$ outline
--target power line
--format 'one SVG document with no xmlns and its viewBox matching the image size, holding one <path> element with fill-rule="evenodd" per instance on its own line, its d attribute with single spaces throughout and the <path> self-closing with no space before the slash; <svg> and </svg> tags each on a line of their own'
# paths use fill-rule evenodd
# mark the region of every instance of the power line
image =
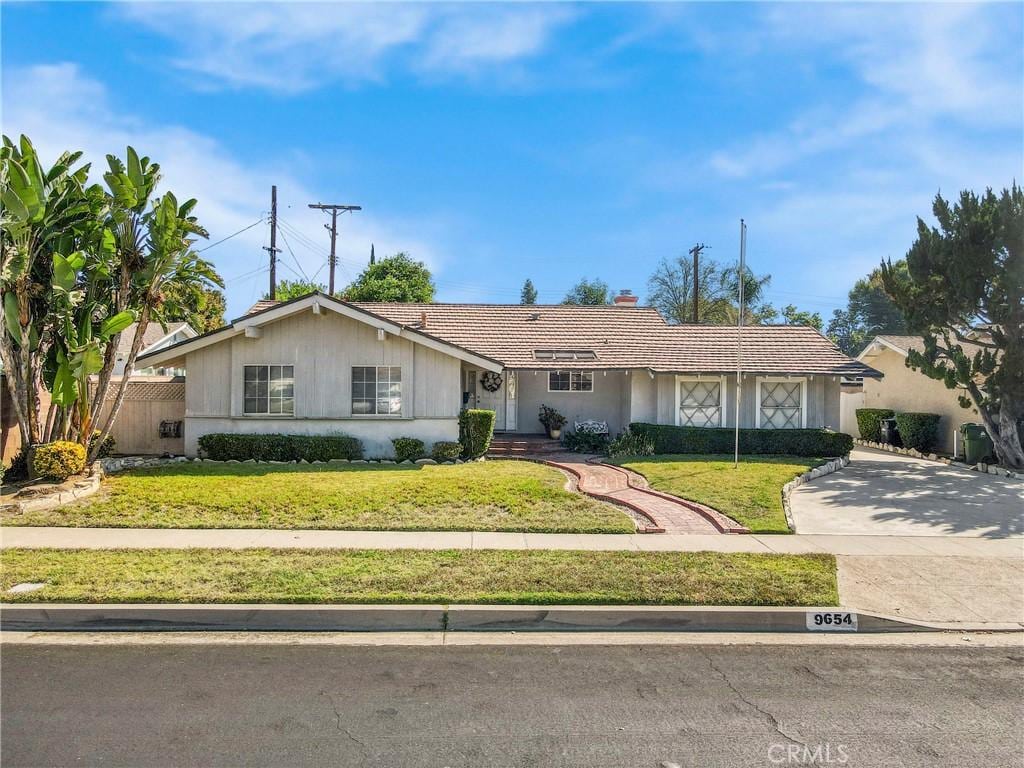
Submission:
<svg viewBox="0 0 1024 768">
<path fill-rule="evenodd" d="M 293 250 L 286 236 L 283 227 L 281 233 L 282 239 L 288 250 L 288 251 L 296 265 L 302 273 L 303 277 L 309 282 L 309 278 L 301 264 L 295 255 Z"/>
<path fill-rule="evenodd" d="M 264 222 L 265 218 L 261 215 L 261 218 L 251 224 L 224 238 L 195 251 L 196 253 L 200 253 L 210 249 L 237 236 L 238 235 Z"/>
<path fill-rule="evenodd" d="M 329 284 L 328 291 L 329 295 L 333 295 L 335 288 L 335 269 L 337 261 L 336 252 L 337 228 L 338 213 L 353 212 L 362 210 L 361 206 L 357 205 L 341 204 L 326 204 L 319 203 L 315 204 L 309 204 L 308 208 L 331 212 L 331 226 L 328 228 L 331 234 L 331 243 L 329 259 Z"/>
</svg>

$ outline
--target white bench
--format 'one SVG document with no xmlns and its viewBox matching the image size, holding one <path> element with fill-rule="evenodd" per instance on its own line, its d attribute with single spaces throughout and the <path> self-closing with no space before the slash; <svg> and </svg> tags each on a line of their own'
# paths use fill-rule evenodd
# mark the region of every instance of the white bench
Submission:
<svg viewBox="0 0 1024 768">
<path fill-rule="evenodd" d="M 577 433 L 581 432 L 586 433 L 605 435 L 609 434 L 607 422 L 603 421 L 589 420 L 579 422 L 574 422 L 574 428 Z"/>
</svg>

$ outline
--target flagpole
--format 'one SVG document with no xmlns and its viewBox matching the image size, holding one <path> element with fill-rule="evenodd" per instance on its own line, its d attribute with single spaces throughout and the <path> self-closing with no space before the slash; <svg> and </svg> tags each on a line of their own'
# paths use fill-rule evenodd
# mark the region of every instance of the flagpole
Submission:
<svg viewBox="0 0 1024 768">
<path fill-rule="evenodd" d="M 738 468 L 739 450 L 740 413 L 740 405 L 742 389 L 742 337 L 741 333 L 743 325 L 744 307 L 745 263 L 746 237 L 746 224 L 741 218 L 740 228 L 739 292 L 738 290 L 739 308 L 737 330 L 737 366 L 735 400 L 735 428 L 734 451 L 734 468 Z"/>
</svg>

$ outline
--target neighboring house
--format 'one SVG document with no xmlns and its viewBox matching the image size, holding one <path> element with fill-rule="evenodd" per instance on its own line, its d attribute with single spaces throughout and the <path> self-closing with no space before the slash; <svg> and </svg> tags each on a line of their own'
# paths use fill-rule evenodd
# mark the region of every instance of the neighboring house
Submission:
<svg viewBox="0 0 1024 768">
<path fill-rule="evenodd" d="M 494 409 L 497 431 L 540 433 L 537 416 L 541 403 L 557 408 L 572 423 L 590 419 L 606 422 L 613 435 L 634 421 L 719 427 L 734 425 L 737 331 L 735 327 L 669 325 L 654 308 L 637 307 L 635 296 L 619 296 L 613 306 L 346 303 L 318 292 L 283 303 L 263 302 L 224 328 L 140 356 L 140 365 L 185 368 L 185 454 L 194 455 L 200 435 L 217 432 L 347 433 L 363 440 L 368 456 L 390 454 L 392 437 L 412 436 L 428 442 L 458 439 L 458 412 L 464 407 Z M 788 326 L 749 326 L 742 331 L 743 382 L 740 421 L 742 427 L 839 427 L 839 377 L 880 375 L 871 368 L 848 357 L 813 328 Z"/>
<path fill-rule="evenodd" d="M 884 374 L 884 379 L 864 380 L 862 404 L 857 407 L 872 408 L 888 408 L 896 411 L 937 413 L 941 416 L 939 427 L 939 450 L 950 453 L 954 451 L 954 433 L 964 423 L 981 421 L 976 408 L 965 409 L 959 405 L 959 395 L 967 395 L 964 388 L 948 389 L 942 381 L 931 378 L 906 366 L 906 359 L 910 349 L 923 350 L 923 340 L 917 336 L 895 335 L 879 335 L 873 339 L 857 359 Z M 972 345 L 965 342 L 962 346 L 970 353 Z M 858 435 L 854 422 L 851 434 Z"/>
<path fill-rule="evenodd" d="M 143 342 L 139 355 L 153 352 L 195 337 L 199 334 L 186 322 L 169 323 L 166 330 L 158 322 L 149 322 L 143 336 Z M 124 374 L 126 361 L 130 353 L 135 334 L 136 324 L 132 324 L 122 332 L 117 349 L 113 375 L 120 376 Z M 156 367 L 140 368 L 136 367 L 135 373 L 146 375 L 165 375 L 169 376 L 184 375 L 184 370 L 169 367 Z"/>
</svg>

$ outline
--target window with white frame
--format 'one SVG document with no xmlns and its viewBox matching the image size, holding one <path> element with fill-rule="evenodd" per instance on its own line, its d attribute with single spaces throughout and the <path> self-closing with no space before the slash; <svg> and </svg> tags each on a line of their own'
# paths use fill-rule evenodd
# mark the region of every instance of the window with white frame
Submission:
<svg viewBox="0 0 1024 768">
<path fill-rule="evenodd" d="M 679 379 L 679 426 L 718 427 L 722 426 L 722 399 L 723 395 L 721 379 Z"/>
<path fill-rule="evenodd" d="M 548 372 L 548 392 L 566 391 L 593 392 L 593 371 L 557 371 L 553 370 Z"/>
<path fill-rule="evenodd" d="M 257 415 L 294 415 L 294 368 L 290 365 L 244 365 L 243 413 Z"/>
<path fill-rule="evenodd" d="M 354 366 L 352 370 L 352 415 L 401 415 L 401 390 L 402 374 L 400 366 Z"/>
<path fill-rule="evenodd" d="M 759 383 L 759 427 L 780 429 L 801 428 L 804 422 L 804 393 L 805 381 L 801 379 L 785 380 L 762 379 Z"/>
</svg>

